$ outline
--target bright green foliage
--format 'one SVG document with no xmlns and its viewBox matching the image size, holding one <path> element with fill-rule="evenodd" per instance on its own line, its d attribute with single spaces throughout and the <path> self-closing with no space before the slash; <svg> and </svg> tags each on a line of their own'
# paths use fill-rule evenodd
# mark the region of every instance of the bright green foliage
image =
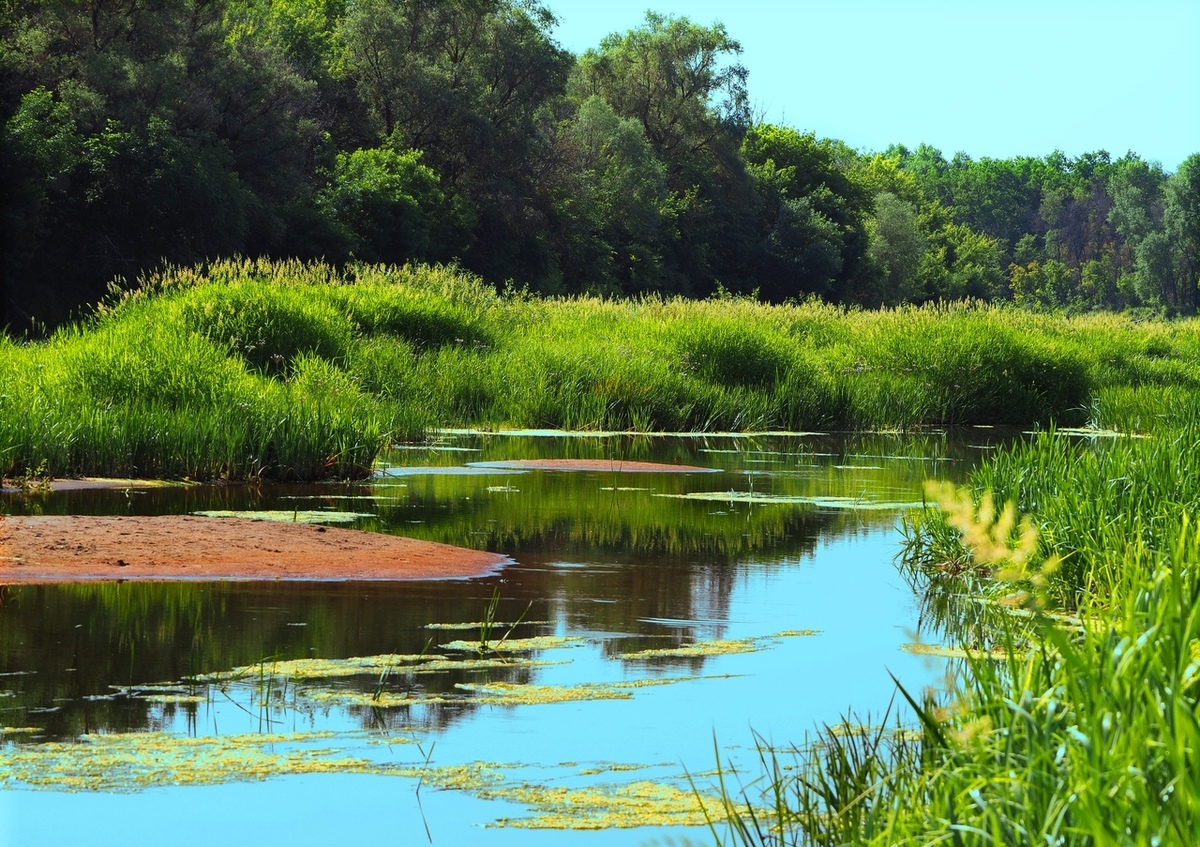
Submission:
<svg viewBox="0 0 1200 847">
<path fill-rule="evenodd" d="M 252 476 L 307 477 L 363 473 L 389 437 L 416 436 L 432 425 L 477 425 L 618 430 L 888 429 L 936 423 L 1083 423 L 1090 413 L 1135 430 L 1155 426 L 1156 415 L 1180 413 L 1176 392 L 1193 390 L 1200 374 L 1200 337 L 1192 323 L 1160 324 L 1099 317 L 1070 319 L 973 305 L 848 312 L 817 303 L 773 307 L 729 295 L 702 302 L 654 299 L 635 302 L 498 296 L 478 279 L 452 268 L 353 266 L 343 273 L 327 265 L 244 261 L 168 271 L 114 302 L 85 326 L 62 330 L 48 342 L 0 347 L 0 462 L 6 475 L 45 466 L 52 473 L 127 474 L 133 472 L 206 478 Z"/>
<path fill-rule="evenodd" d="M 596 51 L 588 51 L 580 60 L 578 85 L 584 92 L 603 96 L 619 114 L 639 120 L 653 146 L 681 169 L 689 164 L 684 152 L 695 154 L 711 146 L 720 123 L 746 124 L 748 108 L 745 67 L 735 62 L 726 64 L 726 57 L 740 55 L 741 47 L 720 24 L 705 28 L 684 18 L 668 18 L 648 12 L 645 27 L 607 37 Z M 673 180 L 682 174 L 672 173 Z"/>
<path fill-rule="evenodd" d="M 764 250 L 758 280 L 764 294 L 775 300 L 803 293 L 816 293 L 847 302 L 869 300 L 866 292 L 855 289 L 867 240 L 864 219 L 868 196 L 864 187 L 851 179 L 834 143 L 784 127 L 762 125 L 751 128 L 743 140 L 741 152 L 763 198 Z"/>
<path fill-rule="evenodd" d="M 975 160 L 963 153 L 948 161 L 932 146 L 864 152 L 787 127 L 752 123 L 740 44 L 724 27 L 650 13 L 643 24 L 574 57 L 553 40 L 554 15 L 536 0 L 203 0 L 54 2 L 7 3 L 0 18 L 0 179 L 0 324 L 16 334 L 56 327 L 96 304 L 114 278 L 126 285 L 163 267 L 242 256 L 383 262 L 458 262 L 499 289 L 525 286 L 543 293 L 710 295 L 722 289 L 775 302 L 812 295 L 840 304 L 866 306 L 1009 297 L 1005 269 L 1061 262 L 1067 273 L 1020 296 L 1030 308 L 1130 308 L 1192 314 L 1200 301 L 1194 160 L 1172 175 L 1132 154 L 1113 161 L 1106 152 Z"/>
<path fill-rule="evenodd" d="M 316 197 L 317 207 L 341 228 L 351 246 L 350 253 L 365 261 L 399 262 L 408 259 L 435 259 L 443 246 L 432 243 L 431 229 L 446 217 L 444 194 L 439 190 L 437 173 L 420 163 L 421 151 L 411 150 L 401 153 L 385 148 L 338 153 L 330 183 Z"/>
<path fill-rule="evenodd" d="M 875 197 L 875 215 L 866 223 L 870 242 L 869 255 L 872 261 L 881 271 L 881 298 L 885 303 L 919 302 L 924 299 L 924 291 L 917 288 L 917 272 L 927 247 L 926 236 L 921 232 L 914 205 L 885 190 Z"/>
<path fill-rule="evenodd" d="M 1200 507 L 1200 383 L 1194 370 L 1169 400 L 1174 412 L 1153 422 L 1150 438 L 1072 436 L 1052 431 L 1003 451 L 974 476 L 968 501 L 1009 502 L 1035 520 L 1037 554 L 1023 569 L 1013 567 L 1012 554 L 968 547 L 944 516 L 931 512 L 909 521 L 908 564 L 922 572 L 927 617 L 962 649 L 951 694 L 938 698 L 901 692 L 916 714 L 913 724 L 825 727 L 788 768 L 784 755 L 764 748 L 765 787 L 748 786 L 739 798 L 726 782 L 727 828 L 713 829 L 720 843 L 924 845 L 961 835 L 963 844 L 1191 844 L 1200 836 L 1200 651 L 1200 533 L 1193 519 Z M 1106 401 L 1109 414 L 1146 402 L 1150 393 L 1124 390 Z M 1126 327 L 1105 321 L 1119 339 L 1105 344 L 1107 356 L 1133 341 Z M 1189 326 L 1173 339 L 1175 349 L 1197 354 L 1195 330 Z M 1164 353 L 1166 326 L 1133 345 Z M 996 520 L 979 511 L 973 531 Z M 1050 610 L 1065 602 L 1071 614 Z"/>
<path fill-rule="evenodd" d="M 1180 303 L 1194 310 L 1200 308 L 1200 154 L 1194 154 L 1187 158 L 1167 181 L 1163 225 L 1171 241 L 1170 258 L 1175 265 L 1174 272 Z"/>
<path fill-rule="evenodd" d="M 560 233 L 563 275 L 579 287 L 631 294 L 665 287 L 662 257 L 672 212 L 663 163 L 656 156 L 639 121 L 620 117 L 603 97 L 594 95 L 585 100 L 571 118 L 561 123 L 555 134 L 554 148 L 562 167 L 547 172 L 544 185 L 554 200 L 557 227 Z"/>
<path fill-rule="evenodd" d="M 1027 266 L 1011 265 L 1009 271 L 1009 284 L 1013 300 L 1016 304 L 1026 306 L 1062 307 L 1069 303 L 1072 288 L 1071 271 L 1065 263 L 1051 259 L 1043 263 L 1036 261 L 1030 262 Z"/>
</svg>

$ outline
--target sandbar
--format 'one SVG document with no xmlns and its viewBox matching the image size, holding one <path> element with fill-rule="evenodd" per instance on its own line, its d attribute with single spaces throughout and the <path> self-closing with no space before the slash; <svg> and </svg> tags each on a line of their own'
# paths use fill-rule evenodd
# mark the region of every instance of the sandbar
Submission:
<svg viewBox="0 0 1200 847">
<path fill-rule="evenodd" d="M 358 530 L 297 523 L 186 516 L 0 516 L 0 584 L 143 580 L 150 581 L 281 580 L 323 581 L 460 579 L 487 576 L 512 560 L 497 554 L 426 541 Z"/>
</svg>

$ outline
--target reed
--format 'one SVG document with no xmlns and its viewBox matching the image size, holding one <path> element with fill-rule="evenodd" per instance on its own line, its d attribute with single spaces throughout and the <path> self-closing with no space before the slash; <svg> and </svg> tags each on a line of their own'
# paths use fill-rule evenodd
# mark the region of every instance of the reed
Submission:
<svg viewBox="0 0 1200 847">
<path fill-rule="evenodd" d="M 88 320 L 39 343 L 0 342 L 0 469 L 10 477 L 44 465 L 49 474 L 148 474 L 210 478 L 303 478 L 366 474 L 376 453 L 396 437 L 418 437 L 431 426 L 469 425 L 633 430 L 906 429 L 934 424 L 1096 424 L 1148 432 L 1165 417 L 1176 419 L 1200 381 L 1200 322 L 1136 322 L 1116 316 L 1062 317 L 973 304 L 860 312 L 810 302 L 775 307 L 728 295 L 702 302 L 652 298 L 623 302 L 593 297 L 545 299 L 497 292 L 455 267 L 373 267 L 238 260 L 164 270 L 130 292 L 116 293 Z"/>
<path fill-rule="evenodd" d="M 1200 576 L 1200 427 L 1193 411 L 1196 395 L 1179 388 L 1183 408 L 1154 418 L 1149 437 L 1081 437 L 1050 431 L 1002 450 L 973 475 L 969 489 L 946 511 L 930 511 L 908 521 L 904 560 L 926 592 L 925 610 L 964 654 L 951 691 L 939 697 L 902 692 L 913 720 L 888 734 L 867 728 L 852 733 L 828 726 L 798 753 L 767 752 L 755 791 L 724 791 L 732 823 L 715 833 L 720 844 L 1191 844 L 1200 842 Z M 1026 532 L 990 503 L 1005 504 L 1033 519 Z"/>
</svg>

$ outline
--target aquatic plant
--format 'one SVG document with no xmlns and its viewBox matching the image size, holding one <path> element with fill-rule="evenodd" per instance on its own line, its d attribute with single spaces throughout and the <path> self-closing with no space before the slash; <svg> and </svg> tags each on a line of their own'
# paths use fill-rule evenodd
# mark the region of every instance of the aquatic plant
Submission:
<svg viewBox="0 0 1200 847">
<path fill-rule="evenodd" d="M 1191 844 L 1200 838 L 1200 578 L 1200 535 L 1194 519 L 1200 499 L 1196 419 L 1186 414 L 1161 419 L 1145 439 L 1051 432 L 1002 449 L 973 476 L 969 491 L 932 491 L 943 503 L 940 511 L 910 516 L 905 559 L 933 598 L 958 596 L 958 602 L 929 605 L 950 643 L 909 647 L 958 658 L 952 691 L 940 697 L 899 691 L 914 715 L 913 724 L 891 734 L 818 730 L 815 742 L 795 752 L 764 751 L 755 790 L 723 783 L 727 824 L 714 832 L 721 844 L 920 844 L 956 840 L 963 843 L 1130 844 Z"/>
</svg>

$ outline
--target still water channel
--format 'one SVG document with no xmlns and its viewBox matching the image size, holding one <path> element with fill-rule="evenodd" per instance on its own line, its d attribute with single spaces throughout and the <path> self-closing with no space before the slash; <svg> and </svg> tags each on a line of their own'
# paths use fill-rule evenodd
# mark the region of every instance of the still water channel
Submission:
<svg viewBox="0 0 1200 847">
<path fill-rule="evenodd" d="M 896 568 L 897 524 L 928 478 L 960 480 L 990 447 L 988 430 L 970 430 L 965 438 L 809 435 L 672 437 L 446 433 L 435 444 L 394 450 L 371 483 L 75 492 L 5 498 L 2 509 L 14 513 L 159 514 L 222 510 L 324 511 L 354 527 L 503 552 L 514 562 L 492 577 L 465 581 L 382 583 L 139 583 L 0 587 L 0 844 L 326 844 L 692 844 L 712 841 L 696 820 L 691 780 L 706 794 L 718 756 L 750 777 L 758 771 L 756 744 L 800 742 L 816 723 L 883 714 L 895 692 L 889 671 L 912 691 L 942 682 L 946 661 L 914 654 L 904 646 L 937 635 L 922 631 L 919 599 Z M 476 465 L 518 458 L 609 459 L 609 471 L 522 471 Z M 709 474 L 626 474 L 622 461 L 670 462 L 718 469 Z M 499 647 L 480 653 L 482 635 Z"/>
</svg>

